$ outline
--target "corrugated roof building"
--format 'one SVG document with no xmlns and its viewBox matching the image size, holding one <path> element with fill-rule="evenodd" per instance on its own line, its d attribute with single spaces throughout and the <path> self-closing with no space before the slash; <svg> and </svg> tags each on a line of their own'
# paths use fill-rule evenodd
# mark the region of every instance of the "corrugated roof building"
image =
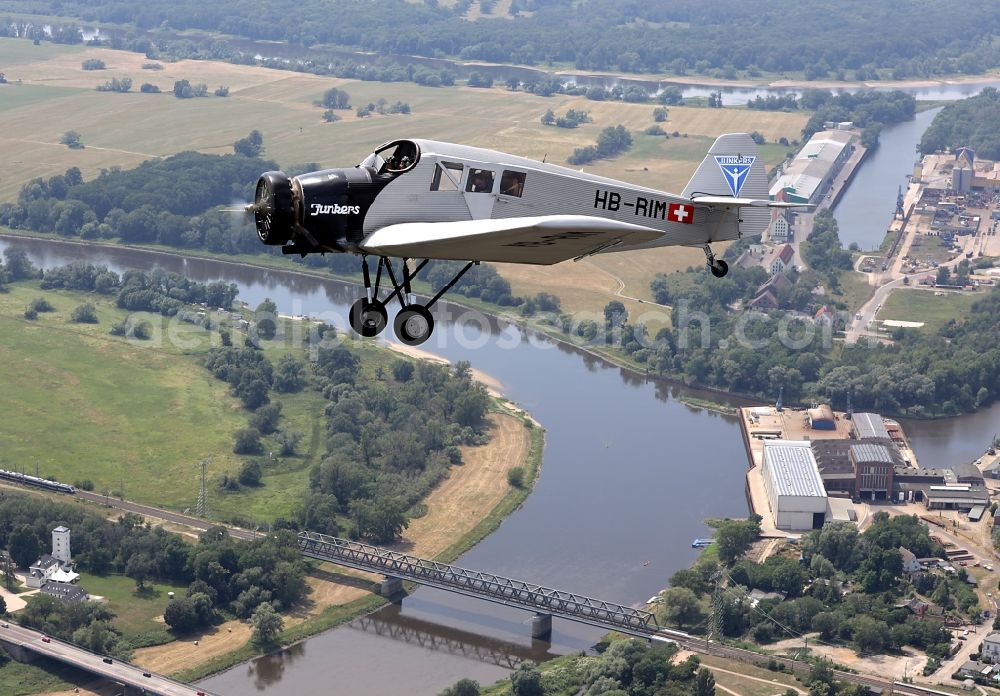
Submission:
<svg viewBox="0 0 1000 696">
<path fill-rule="evenodd" d="M 872 413 L 857 413 L 852 415 L 852 433 L 856 439 L 860 440 L 875 439 L 882 439 L 891 440 L 890 435 L 880 415 Z"/>
<path fill-rule="evenodd" d="M 827 130 L 815 133 L 810 140 L 800 151 L 771 187 L 769 192 L 771 200 L 776 200 L 779 193 L 783 193 L 789 201 L 801 203 L 815 202 L 824 195 L 834 177 L 853 150 L 852 140 L 854 136 L 852 132 L 837 130 Z"/>
<path fill-rule="evenodd" d="M 780 529 L 801 531 L 823 527 L 827 511 L 827 495 L 809 441 L 773 440 L 764 442 L 763 471 L 764 484 L 775 526 Z"/>
</svg>

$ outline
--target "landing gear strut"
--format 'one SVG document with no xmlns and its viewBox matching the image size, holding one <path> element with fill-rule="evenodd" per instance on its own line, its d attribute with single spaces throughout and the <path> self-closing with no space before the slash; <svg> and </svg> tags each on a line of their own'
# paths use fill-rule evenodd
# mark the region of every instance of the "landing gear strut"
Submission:
<svg viewBox="0 0 1000 696">
<path fill-rule="evenodd" d="M 398 299 L 401 308 L 393 322 L 394 333 L 403 344 L 414 346 L 424 343 L 433 332 L 434 322 L 430 309 L 445 293 L 453 287 L 476 262 L 469 262 L 459 273 L 425 304 L 415 303 L 411 291 L 411 282 L 429 261 L 424 258 L 411 272 L 407 259 L 403 259 L 402 283 L 398 283 L 395 271 L 389 258 L 381 256 L 378 263 L 374 284 L 371 280 L 367 257 L 362 258 L 362 269 L 366 294 L 352 305 L 349 316 L 351 327 L 363 337 L 374 337 L 383 331 L 388 323 L 386 305 L 394 299 Z M 384 268 L 394 291 L 385 298 L 379 298 L 379 287 Z"/>
<path fill-rule="evenodd" d="M 702 247 L 706 256 L 708 266 L 713 276 L 720 278 L 725 276 L 728 272 L 728 263 L 721 259 L 716 259 L 714 254 L 709 245 L 706 244 Z"/>
</svg>

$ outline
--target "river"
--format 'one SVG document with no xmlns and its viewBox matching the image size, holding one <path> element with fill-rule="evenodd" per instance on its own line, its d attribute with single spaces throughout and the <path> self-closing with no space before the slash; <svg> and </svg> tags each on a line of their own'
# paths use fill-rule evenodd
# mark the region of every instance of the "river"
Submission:
<svg viewBox="0 0 1000 696">
<path fill-rule="evenodd" d="M 525 504 L 457 564 L 633 605 L 656 593 L 675 570 L 689 565 L 695 556 L 689 541 L 708 534 L 704 518 L 746 515 L 743 474 L 747 464 L 736 419 L 685 405 L 676 398 L 682 390 L 653 381 L 537 335 L 449 304 L 428 349 L 451 360 L 466 359 L 500 381 L 506 394 L 531 412 L 548 430 L 542 475 Z M 207 688 L 225 694 L 327 694 L 333 684 L 341 694 L 433 694 L 464 676 L 488 683 L 505 675 L 515 662 L 586 649 L 603 633 L 599 630 L 556 619 L 551 644 L 531 640 L 527 613 L 422 587 L 399 606 L 390 606 L 367 618 L 315 637 L 280 654 L 256 660 L 202 682 Z M 0 250 L 11 245 L 26 249 L 35 263 L 47 268 L 77 260 L 108 265 L 114 269 L 162 267 L 201 281 L 220 279 L 240 286 L 240 298 L 253 305 L 270 296 L 283 313 L 320 314 L 340 324 L 358 288 L 338 282 L 284 272 L 119 248 L 93 247 L 49 241 L 0 239 Z M 1000 418 L 1000 406 L 958 419 L 905 423 L 919 457 L 926 466 L 970 459 L 981 453 Z"/>
</svg>

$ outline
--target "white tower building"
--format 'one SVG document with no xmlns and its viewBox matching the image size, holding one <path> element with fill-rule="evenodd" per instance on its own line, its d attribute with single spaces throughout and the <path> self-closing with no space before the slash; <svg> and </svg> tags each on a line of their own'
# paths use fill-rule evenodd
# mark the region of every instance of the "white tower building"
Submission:
<svg viewBox="0 0 1000 696">
<path fill-rule="evenodd" d="M 52 531 L 52 556 L 66 564 L 71 563 L 70 534 L 70 529 L 63 526 L 59 526 Z"/>
</svg>

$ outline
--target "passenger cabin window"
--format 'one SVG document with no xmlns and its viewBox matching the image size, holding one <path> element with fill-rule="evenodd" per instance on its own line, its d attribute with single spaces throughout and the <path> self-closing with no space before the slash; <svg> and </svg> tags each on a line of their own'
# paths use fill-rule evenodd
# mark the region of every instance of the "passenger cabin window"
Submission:
<svg viewBox="0 0 1000 696">
<path fill-rule="evenodd" d="M 500 194 L 509 196 L 518 197 L 522 197 L 526 173 L 508 170 L 504 170 L 501 178 L 500 189 Z"/>
<path fill-rule="evenodd" d="M 463 171 L 463 165 L 458 163 L 446 162 L 438 162 L 435 168 L 430 190 L 433 191 L 458 191 Z"/>
<path fill-rule="evenodd" d="M 488 193 L 492 191 L 494 180 L 494 172 L 490 170 L 470 168 L 469 175 L 466 187 L 466 192 L 484 192 Z"/>
</svg>

